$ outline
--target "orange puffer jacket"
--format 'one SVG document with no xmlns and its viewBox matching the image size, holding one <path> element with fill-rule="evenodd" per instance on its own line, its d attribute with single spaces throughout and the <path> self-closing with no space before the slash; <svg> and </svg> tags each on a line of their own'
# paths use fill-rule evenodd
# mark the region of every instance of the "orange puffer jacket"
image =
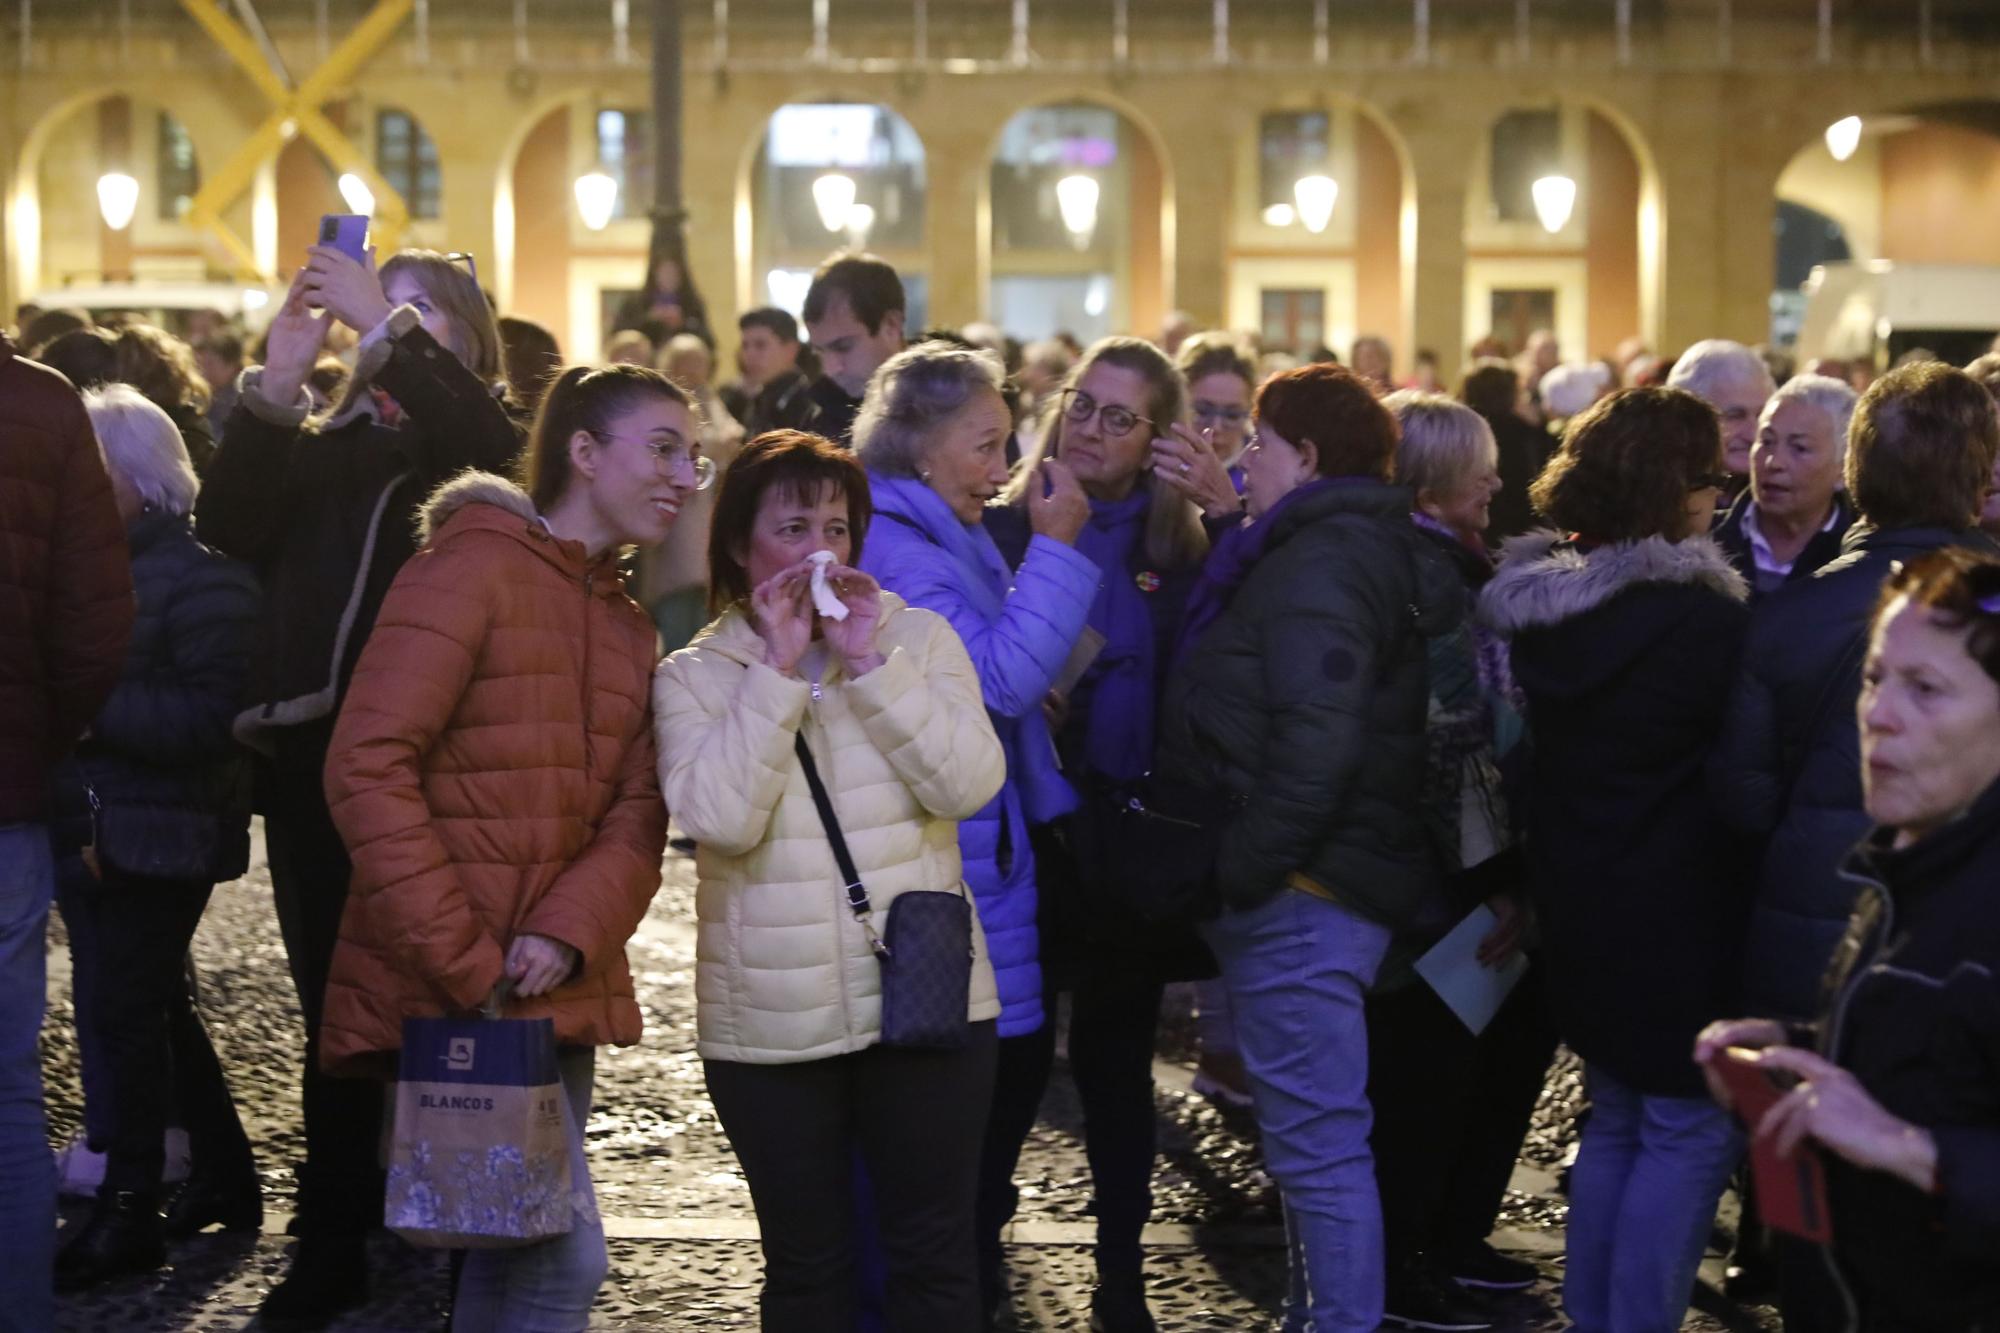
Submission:
<svg viewBox="0 0 2000 1333">
<path fill-rule="evenodd" d="M 354 872 L 331 971 L 321 1036 L 323 1066 L 341 1074 L 383 1073 L 400 1044 L 402 1019 L 473 1011 L 502 976 L 504 949 L 517 934 L 547 935 L 579 950 L 579 969 L 551 994 L 508 1004 L 508 1017 L 553 1017 L 558 1041 L 570 1045 L 633 1044 L 643 1027 L 623 949 L 659 886 L 667 816 L 658 785 L 648 699 L 657 641 L 651 620 L 624 592 L 613 557 L 589 563 L 580 544 L 551 537 L 524 492 L 496 476 L 468 471 L 439 489 L 422 511 L 422 550 L 399 572 L 361 657 L 333 736 L 324 777 L 331 813 L 352 855 Z"/>
</svg>

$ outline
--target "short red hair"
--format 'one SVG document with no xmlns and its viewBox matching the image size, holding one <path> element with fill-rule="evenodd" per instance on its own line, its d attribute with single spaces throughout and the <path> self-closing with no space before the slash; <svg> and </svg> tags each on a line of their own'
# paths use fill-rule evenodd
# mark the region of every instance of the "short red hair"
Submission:
<svg viewBox="0 0 2000 1333">
<path fill-rule="evenodd" d="M 1319 476 L 1370 476 L 1386 482 L 1392 477 L 1399 436 L 1398 422 L 1365 382 L 1342 366 L 1315 362 L 1270 377 L 1258 391 L 1255 410 L 1258 420 L 1294 446 L 1310 441 L 1316 448 L 1316 469 Z"/>
</svg>

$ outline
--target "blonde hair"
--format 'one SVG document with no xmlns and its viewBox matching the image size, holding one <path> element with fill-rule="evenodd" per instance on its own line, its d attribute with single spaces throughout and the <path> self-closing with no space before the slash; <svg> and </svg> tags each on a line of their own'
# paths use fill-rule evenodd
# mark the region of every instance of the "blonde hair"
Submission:
<svg viewBox="0 0 2000 1333">
<path fill-rule="evenodd" d="M 1156 434 L 1164 434 L 1170 425 L 1186 420 L 1187 383 L 1172 361 L 1153 343 L 1135 337 L 1115 336 L 1102 339 L 1087 349 L 1065 377 L 1060 391 L 1050 395 L 1044 408 L 1038 440 L 1024 454 L 999 501 L 1004 505 L 1025 507 L 1040 464 L 1047 456 L 1060 456 L 1060 435 L 1064 425 L 1062 404 L 1066 391 L 1077 387 L 1098 363 L 1132 371 L 1144 377 L 1148 387 L 1147 415 Z M 1135 484 L 1151 497 L 1143 542 L 1147 560 L 1168 569 L 1183 569 L 1200 563 L 1210 546 L 1198 507 L 1170 487 L 1156 483 L 1150 470 L 1143 468 Z"/>
<path fill-rule="evenodd" d="M 1480 472 L 1497 466 L 1498 446 L 1490 425 L 1478 412 L 1444 394 L 1403 389 L 1384 398 L 1384 405 L 1397 419 L 1401 431 L 1395 459 L 1395 482 L 1412 490 L 1413 499 L 1426 491 L 1441 501 L 1461 493 Z"/>
</svg>

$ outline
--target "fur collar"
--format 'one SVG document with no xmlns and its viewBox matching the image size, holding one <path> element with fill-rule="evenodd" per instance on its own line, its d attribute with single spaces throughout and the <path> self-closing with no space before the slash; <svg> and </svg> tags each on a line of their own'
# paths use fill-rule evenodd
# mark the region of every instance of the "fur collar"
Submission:
<svg viewBox="0 0 2000 1333">
<path fill-rule="evenodd" d="M 417 530 L 419 545 L 429 542 L 451 516 L 467 505 L 478 503 L 492 505 L 517 515 L 531 523 L 538 520 L 537 510 L 527 493 L 511 482 L 497 475 L 468 468 L 442 484 L 429 496 L 420 509 Z"/>
<path fill-rule="evenodd" d="M 1586 554 L 1573 547 L 1560 547 L 1563 536 L 1546 529 L 1511 538 L 1502 548 L 1499 569 L 1480 597 L 1479 619 L 1490 629 L 1508 638 L 1528 629 L 1555 625 L 1590 611 L 1631 587 L 1649 583 L 1685 584 L 1705 587 L 1739 602 L 1747 600 L 1748 584 L 1711 537 L 1704 535 L 1673 543 L 1660 536 L 1602 546 Z"/>
</svg>

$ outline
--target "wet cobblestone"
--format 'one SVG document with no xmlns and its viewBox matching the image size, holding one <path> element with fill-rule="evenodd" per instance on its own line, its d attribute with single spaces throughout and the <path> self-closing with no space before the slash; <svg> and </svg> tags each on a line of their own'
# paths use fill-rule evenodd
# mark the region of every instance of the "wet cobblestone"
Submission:
<svg viewBox="0 0 2000 1333">
<path fill-rule="evenodd" d="M 601 1206 L 609 1222 L 612 1272 L 593 1313 L 593 1330 L 753 1329 L 761 1270 L 748 1191 L 706 1096 L 693 1046 L 693 864 L 670 854 L 666 885 L 629 951 L 648 1031 L 641 1047 L 601 1052 L 587 1146 Z M 174 1247 L 170 1269 L 62 1301 L 57 1329 L 79 1333 L 168 1333 L 253 1329 L 256 1305 L 285 1271 L 290 1244 L 280 1230 L 291 1209 L 299 1151 L 297 1065 L 302 1039 L 259 840 L 250 874 L 216 893 L 195 944 L 212 1033 L 256 1150 L 266 1190 L 267 1231 L 259 1237 L 202 1236 Z M 1193 1023 L 1171 1000 L 1161 1042 L 1161 1151 L 1147 1272 L 1154 1309 L 1167 1333 L 1270 1328 L 1283 1291 L 1284 1266 L 1274 1188 L 1263 1172 L 1247 1115 L 1222 1111 L 1188 1091 Z M 1093 1271 L 1088 1243 L 1089 1187 L 1074 1089 L 1061 1063 L 1021 1162 L 1021 1211 L 1009 1253 L 1012 1307 L 1002 1329 L 1085 1330 Z M 1572 1063 L 1553 1075 L 1502 1220 L 1502 1241 L 1537 1262 L 1549 1281 L 1494 1305 L 1495 1327 L 1525 1333 L 1562 1327 L 1557 1305 L 1563 1204 L 1552 1188 L 1581 1086 Z M 375 1237 L 372 1300 L 331 1327 L 343 1333 L 444 1329 L 444 1257 Z M 52 1136 L 59 1146 L 78 1129 L 81 1113 L 65 948 L 59 922 L 52 925 L 50 1010 L 43 1040 Z M 1686 1330 L 1776 1328 L 1766 1312 L 1736 1311 L 1710 1290 Z M 85 1205 L 66 1200 L 65 1217 L 75 1220 Z M 1720 1278 L 1713 1257 L 1704 1274 Z"/>
</svg>

